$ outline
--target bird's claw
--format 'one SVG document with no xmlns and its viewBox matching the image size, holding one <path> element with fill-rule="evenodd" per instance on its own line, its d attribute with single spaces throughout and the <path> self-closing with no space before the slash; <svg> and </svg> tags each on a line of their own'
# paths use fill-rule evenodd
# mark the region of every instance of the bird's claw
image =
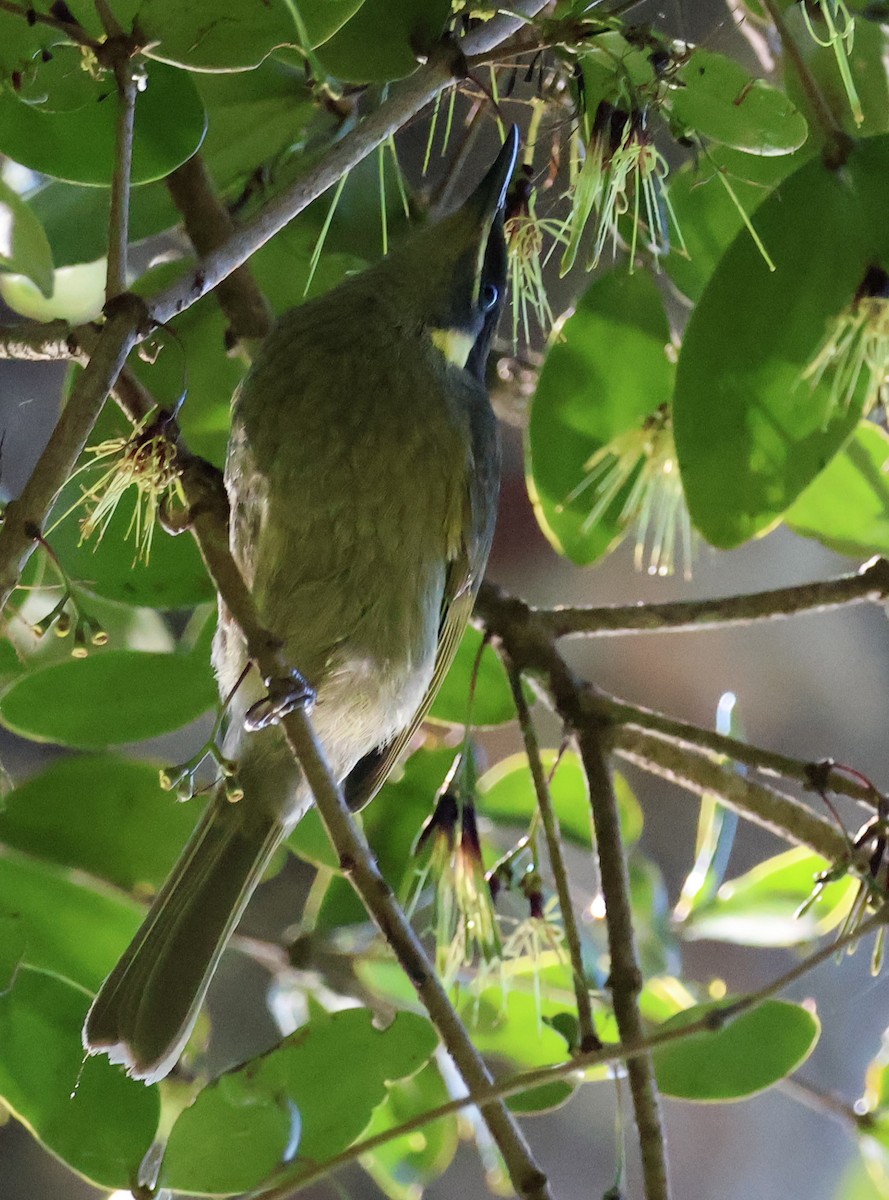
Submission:
<svg viewBox="0 0 889 1200">
<path fill-rule="evenodd" d="M 310 708 L 315 701 L 316 693 L 299 672 L 293 669 L 288 676 L 268 678 L 265 681 L 269 693 L 249 708 L 245 716 L 245 726 L 248 731 L 255 732 L 275 724 L 294 711 Z"/>
</svg>

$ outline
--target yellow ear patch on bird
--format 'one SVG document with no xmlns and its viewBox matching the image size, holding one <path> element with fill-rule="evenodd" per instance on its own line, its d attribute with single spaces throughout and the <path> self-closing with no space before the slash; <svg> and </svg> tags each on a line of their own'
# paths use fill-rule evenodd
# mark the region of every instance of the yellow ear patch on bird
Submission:
<svg viewBox="0 0 889 1200">
<path fill-rule="evenodd" d="M 450 364 L 463 368 L 475 343 L 475 336 L 461 329 L 433 328 L 428 332 L 432 342 Z"/>
</svg>

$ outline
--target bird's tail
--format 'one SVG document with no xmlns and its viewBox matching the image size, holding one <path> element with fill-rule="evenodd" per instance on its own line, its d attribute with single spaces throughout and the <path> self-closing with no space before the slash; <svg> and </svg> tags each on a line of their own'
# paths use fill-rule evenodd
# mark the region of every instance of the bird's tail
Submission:
<svg viewBox="0 0 889 1200">
<path fill-rule="evenodd" d="M 220 787 L 127 950 L 102 987 L 88 1012 L 83 1031 L 83 1044 L 88 1053 L 107 1053 L 112 1062 L 124 1064 L 130 1076 L 154 1083 L 172 1069 L 188 1038 L 223 950 L 282 838 L 293 824 L 245 802 L 230 803 Z"/>
</svg>

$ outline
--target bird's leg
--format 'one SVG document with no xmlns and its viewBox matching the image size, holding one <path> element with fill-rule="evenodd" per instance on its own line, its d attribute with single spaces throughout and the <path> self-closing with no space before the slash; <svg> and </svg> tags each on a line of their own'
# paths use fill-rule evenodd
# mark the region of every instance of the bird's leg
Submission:
<svg viewBox="0 0 889 1200">
<path fill-rule="evenodd" d="M 315 690 L 296 669 L 291 669 L 287 676 L 266 677 L 264 681 L 268 690 L 267 695 L 252 705 L 245 715 L 244 723 L 247 730 L 253 732 L 261 730 L 279 722 L 282 718 L 295 711 L 302 709 L 310 709 L 316 698 Z"/>
</svg>

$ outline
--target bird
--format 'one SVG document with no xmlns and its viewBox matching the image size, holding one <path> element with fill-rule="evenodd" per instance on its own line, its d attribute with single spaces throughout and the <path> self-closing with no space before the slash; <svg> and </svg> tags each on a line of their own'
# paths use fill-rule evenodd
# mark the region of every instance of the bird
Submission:
<svg viewBox="0 0 889 1200">
<path fill-rule="evenodd" d="M 284 314 L 260 347 L 234 398 L 224 480 L 230 504 L 230 550 L 254 597 L 263 626 L 280 641 L 283 657 L 315 694 L 310 719 L 352 809 L 368 803 L 397 763 L 428 710 L 468 622 L 491 548 L 499 488 L 500 454 L 496 422 L 485 385 L 486 366 L 508 283 L 503 208 L 519 145 L 514 126 L 482 179 L 457 211 L 414 232 L 378 263 Z M 90 1006 L 82 1032 L 86 1054 L 104 1054 L 146 1085 L 166 1077 L 182 1055 L 224 948 L 275 852 L 312 804 L 311 794 L 275 720 L 255 720 L 256 711 L 268 711 L 267 685 L 251 670 L 241 633 L 221 602 L 212 656 L 222 697 L 231 697 L 224 753 L 237 762 L 237 803 L 220 784 L 135 936 Z"/>
</svg>

